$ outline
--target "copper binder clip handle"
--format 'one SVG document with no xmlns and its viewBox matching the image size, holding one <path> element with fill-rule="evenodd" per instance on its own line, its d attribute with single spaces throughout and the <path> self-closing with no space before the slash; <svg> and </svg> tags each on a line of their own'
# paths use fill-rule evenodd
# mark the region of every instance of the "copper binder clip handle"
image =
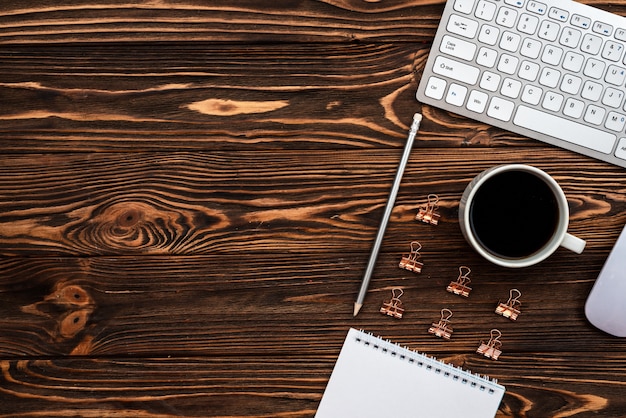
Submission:
<svg viewBox="0 0 626 418">
<path fill-rule="evenodd" d="M 421 273 L 423 262 L 418 261 L 421 257 L 419 251 L 422 247 L 418 241 L 412 241 L 410 244 L 410 253 L 407 255 L 402 257 L 398 267 L 404 269 L 417 273 Z"/>
<path fill-rule="evenodd" d="M 492 329 L 490 332 L 490 340 L 486 343 L 482 341 L 476 352 L 484 356 L 493 360 L 497 360 L 502 352 L 500 349 L 502 345 L 501 341 L 499 340 L 502 334 L 498 329 Z"/>
<path fill-rule="evenodd" d="M 437 225 L 439 220 L 440 216 L 437 212 L 439 199 L 436 194 L 428 194 L 427 201 L 426 205 L 419 209 L 418 213 L 415 219 L 421 221 L 425 223 L 429 223 L 433 225 Z"/>
<path fill-rule="evenodd" d="M 453 328 L 449 326 L 450 319 L 453 315 L 452 311 L 444 307 L 441 311 L 441 317 L 438 323 L 432 323 L 432 326 L 429 328 L 428 332 L 438 337 L 448 340 L 450 339 L 453 332 Z"/>
<path fill-rule="evenodd" d="M 498 314 L 504 317 L 514 321 L 516 320 L 521 312 L 520 309 L 522 303 L 518 300 L 521 296 L 521 292 L 517 289 L 510 289 L 510 297 L 506 303 L 499 303 L 495 311 Z"/>
<path fill-rule="evenodd" d="M 384 301 L 380 309 L 380 313 L 399 319 L 403 318 L 404 309 L 400 300 L 400 298 L 403 294 L 403 290 L 399 288 L 393 288 L 392 291 L 392 297 L 389 301 Z"/>
<path fill-rule="evenodd" d="M 471 279 L 467 276 L 471 273 L 471 268 L 464 266 L 459 266 L 459 275 L 456 281 L 452 281 L 447 287 L 446 290 L 451 293 L 465 297 L 469 297 L 469 295 L 472 289 L 469 285 L 471 283 Z"/>
</svg>

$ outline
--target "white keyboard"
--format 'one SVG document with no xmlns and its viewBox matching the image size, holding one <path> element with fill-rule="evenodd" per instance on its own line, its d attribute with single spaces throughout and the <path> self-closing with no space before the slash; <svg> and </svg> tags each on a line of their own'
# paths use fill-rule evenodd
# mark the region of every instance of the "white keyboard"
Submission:
<svg viewBox="0 0 626 418">
<path fill-rule="evenodd" d="M 626 18 L 569 0 L 448 0 L 416 96 L 419 101 L 573 151 L 621 166 L 626 168 Z"/>
</svg>

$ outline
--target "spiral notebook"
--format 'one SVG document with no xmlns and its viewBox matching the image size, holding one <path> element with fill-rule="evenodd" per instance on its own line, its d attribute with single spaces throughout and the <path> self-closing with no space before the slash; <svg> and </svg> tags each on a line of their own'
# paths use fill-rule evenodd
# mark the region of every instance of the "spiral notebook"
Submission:
<svg viewBox="0 0 626 418">
<path fill-rule="evenodd" d="M 400 418 L 416 417 L 421 418 L 494 418 L 505 391 L 504 387 L 486 376 L 480 376 L 448 364 L 362 331 L 350 328 L 316 414 L 315 418 L 342 418 L 346 417 L 375 418 L 395 417 Z"/>
</svg>

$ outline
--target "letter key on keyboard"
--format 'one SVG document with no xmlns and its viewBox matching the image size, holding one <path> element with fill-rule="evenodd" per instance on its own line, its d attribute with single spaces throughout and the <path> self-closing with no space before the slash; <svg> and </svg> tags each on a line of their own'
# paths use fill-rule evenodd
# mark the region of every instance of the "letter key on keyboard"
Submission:
<svg viewBox="0 0 626 418">
<path fill-rule="evenodd" d="M 626 167 L 626 18 L 569 0 L 448 0 L 416 95 L 419 101 L 607 162 Z"/>
</svg>

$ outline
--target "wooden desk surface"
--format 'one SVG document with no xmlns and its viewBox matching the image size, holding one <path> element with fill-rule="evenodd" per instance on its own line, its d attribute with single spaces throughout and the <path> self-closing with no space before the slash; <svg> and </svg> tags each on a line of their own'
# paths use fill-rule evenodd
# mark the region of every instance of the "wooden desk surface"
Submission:
<svg viewBox="0 0 626 418">
<path fill-rule="evenodd" d="M 508 388 L 497 417 L 619 417 L 626 409 L 626 341 L 605 335 L 588 324 L 582 311 L 585 299 L 626 220 L 626 186 L 623 169 L 416 103 L 414 94 L 443 6 L 443 1 L 178 1 L 113 2 L 79 1 L 24 1 L 0 4 L 0 416 L 130 416 L 309 417 L 314 414 L 349 326 L 361 328 L 498 380 Z M 582 256 L 561 250 L 539 266 L 516 271 L 490 265 L 471 250 L 460 235 L 457 219 L 459 197 L 470 179 L 485 168 L 505 162 L 531 163 L 555 176 L 565 190 L 572 209 L 571 231 L 589 242 Z M 362 312 L 353 319 L 352 308 L 412 117 L 417 110 L 424 116 Z M 514 287 L 522 291 L 522 313 L 516 324 L 493 314 L 494 307 Z M 444 291 L 460 265 L 471 266 L 474 290 L 467 301 Z M 423 243 L 424 272 L 417 276 L 396 266 L 412 239 Z M 442 218 L 436 228 L 412 220 L 429 193 L 439 194 Z M 474 353 L 493 326 L 502 330 L 503 354 L 497 363 Z M 396 321 L 377 312 L 393 286 L 404 289 L 405 318 Z M 444 306 L 453 310 L 454 336 L 447 343 L 426 332 Z M 599 3 L 617 13 L 626 14 L 626 6 Z"/>
</svg>

